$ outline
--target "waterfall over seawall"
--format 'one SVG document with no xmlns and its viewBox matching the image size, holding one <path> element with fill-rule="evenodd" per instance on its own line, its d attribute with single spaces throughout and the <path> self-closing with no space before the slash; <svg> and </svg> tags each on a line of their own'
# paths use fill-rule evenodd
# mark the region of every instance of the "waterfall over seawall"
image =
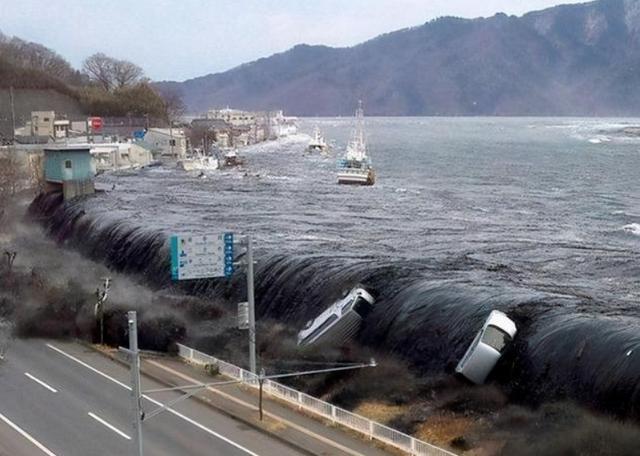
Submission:
<svg viewBox="0 0 640 456">
<path fill-rule="evenodd" d="M 608 316 L 588 299 L 569 294 L 543 292 L 510 282 L 486 282 L 474 280 L 474 276 L 455 274 L 463 265 L 451 263 L 449 271 L 437 262 L 403 260 L 396 262 L 374 258 L 338 258 L 326 255 L 271 254 L 262 251 L 256 271 L 257 318 L 269 317 L 298 327 L 321 311 L 355 283 L 363 283 L 380 294 L 360 336 L 360 343 L 406 358 L 423 374 L 444 372 L 451 373 L 491 309 L 504 310 L 518 325 L 519 332 L 514 343 L 498 364 L 491 377 L 515 397 L 534 403 L 553 399 L 568 398 L 623 416 L 640 417 L 640 321 L 635 317 Z M 38 220 L 57 241 L 101 262 L 118 271 L 134 275 L 149 285 L 160 288 L 172 286 L 170 278 L 167 232 L 147 228 L 133 222 L 85 213 L 82 200 L 64 203 L 60 195 L 49 194 L 37 197 L 31 205 L 30 216 Z M 230 280 L 201 280 L 178 285 L 188 292 L 227 300 L 232 304 L 244 298 L 244 277 L 240 272 Z"/>
</svg>

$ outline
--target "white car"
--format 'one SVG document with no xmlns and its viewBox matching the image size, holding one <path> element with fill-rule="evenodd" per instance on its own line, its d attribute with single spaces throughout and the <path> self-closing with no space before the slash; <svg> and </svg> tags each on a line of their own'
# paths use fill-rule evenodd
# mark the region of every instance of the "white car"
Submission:
<svg viewBox="0 0 640 456">
<path fill-rule="evenodd" d="M 517 331 L 515 323 L 502 312 L 493 310 L 478 333 L 463 357 L 454 370 L 476 384 L 483 384 L 487 377 L 498 361 L 506 348 L 511 342 L 515 336 Z"/>
<path fill-rule="evenodd" d="M 375 298 L 366 290 L 357 286 L 349 292 L 349 294 L 332 305 L 316 318 L 307 322 L 305 326 L 298 334 L 298 345 L 310 345 L 325 341 L 330 341 L 333 343 L 344 343 L 353 338 L 357 333 L 363 319 L 369 312 L 375 302 Z"/>
</svg>

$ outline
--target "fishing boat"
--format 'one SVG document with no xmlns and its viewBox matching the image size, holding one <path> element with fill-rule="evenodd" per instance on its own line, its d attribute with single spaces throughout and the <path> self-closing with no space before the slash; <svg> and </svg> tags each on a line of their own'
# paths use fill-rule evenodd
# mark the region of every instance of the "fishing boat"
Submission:
<svg viewBox="0 0 640 456">
<path fill-rule="evenodd" d="M 359 104 L 355 117 L 355 127 L 350 140 L 347 146 L 344 158 L 340 159 L 338 163 L 338 184 L 367 185 L 373 185 L 375 182 L 375 171 L 372 165 L 370 157 L 367 154 L 367 146 L 364 131 L 364 115 L 361 100 Z"/>
<path fill-rule="evenodd" d="M 244 159 L 239 156 L 236 149 L 229 149 L 223 152 L 223 162 L 225 167 L 233 167 L 240 166 L 244 164 Z"/>
<path fill-rule="evenodd" d="M 315 152 L 324 153 L 328 152 L 329 146 L 326 142 L 320 131 L 320 129 L 316 126 L 314 130 L 314 134 L 309 143 L 307 149 L 307 153 L 313 153 Z"/>
<path fill-rule="evenodd" d="M 186 171 L 200 171 L 217 170 L 219 167 L 219 162 L 217 158 L 213 156 L 208 156 L 198 152 L 196 154 L 190 157 L 178 161 L 178 167 Z"/>
</svg>

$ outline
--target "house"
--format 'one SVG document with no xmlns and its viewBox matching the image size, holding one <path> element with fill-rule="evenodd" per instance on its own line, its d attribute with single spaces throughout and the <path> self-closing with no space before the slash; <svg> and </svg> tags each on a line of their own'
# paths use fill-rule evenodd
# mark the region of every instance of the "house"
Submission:
<svg viewBox="0 0 640 456">
<path fill-rule="evenodd" d="M 181 159 L 186 157 L 187 151 L 190 148 L 188 139 L 182 129 L 174 128 L 149 128 L 144 137 L 144 141 L 149 144 L 162 155 L 161 156 Z"/>
<path fill-rule="evenodd" d="M 94 181 L 95 171 L 90 150 L 88 146 L 56 146 L 44 148 L 44 165 L 45 191 L 49 192 L 54 191 L 62 191 L 65 200 L 84 195 L 95 193 Z"/>
<path fill-rule="evenodd" d="M 49 138 L 57 139 L 69 137 L 71 129 L 71 121 L 60 116 L 56 116 L 55 111 L 32 111 L 30 119 L 23 127 L 15 128 L 14 133 L 17 142 L 24 144 L 45 143 L 49 141 Z"/>
<path fill-rule="evenodd" d="M 253 126 L 256 122 L 256 113 L 238 110 L 227 107 L 226 109 L 210 110 L 207 114 L 207 119 L 211 119 L 222 120 L 234 127 L 247 126 Z"/>
<path fill-rule="evenodd" d="M 137 168 L 147 166 L 151 164 L 153 160 L 152 152 L 144 143 L 132 142 L 124 142 L 120 143 L 103 143 L 87 145 L 90 149 L 96 171 L 105 171 L 123 169 Z"/>
<path fill-rule="evenodd" d="M 234 129 L 230 124 L 221 119 L 198 118 L 191 121 L 191 139 L 195 142 L 194 146 L 202 147 L 204 149 L 208 149 L 211 144 L 215 143 L 218 147 L 227 148 L 232 146 L 232 133 Z"/>
<path fill-rule="evenodd" d="M 45 136 L 54 137 L 54 131 L 55 111 L 33 111 L 31 114 L 30 131 L 31 129 L 30 136 Z"/>
<path fill-rule="evenodd" d="M 286 136 L 295 135 L 297 132 L 297 118 L 285 116 L 282 110 L 270 113 L 269 118 L 270 136 L 276 138 Z"/>
<path fill-rule="evenodd" d="M 53 125 L 53 135 L 55 139 L 61 138 L 65 138 L 69 136 L 70 126 L 71 128 L 71 122 L 68 120 L 54 120 Z"/>
</svg>

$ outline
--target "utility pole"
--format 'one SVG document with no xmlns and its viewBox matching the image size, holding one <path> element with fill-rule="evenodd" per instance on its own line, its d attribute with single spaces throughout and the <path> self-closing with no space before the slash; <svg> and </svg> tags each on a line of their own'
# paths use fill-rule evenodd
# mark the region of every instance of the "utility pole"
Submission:
<svg viewBox="0 0 640 456">
<path fill-rule="evenodd" d="M 104 304 L 108 297 L 108 293 L 111 279 L 108 277 L 104 279 L 103 290 L 98 289 L 96 290 L 97 302 L 95 308 L 95 316 L 99 319 L 100 340 L 100 344 L 104 346 Z"/>
<path fill-rule="evenodd" d="M 131 358 L 131 395 L 133 419 L 133 440 L 137 456 L 143 456 L 142 430 L 141 423 L 142 419 L 141 406 L 140 379 L 139 353 L 138 348 L 137 325 L 137 316 L 136 311 L 128 311 L 128 318 L 129 340 L 129 349 L 128 353 Z"/>
<path fill-rule="evenodd" d="M 255 316 L 254 276 L 254 268 L 253 255 L 252 240 L 250 235 L 246 235 L 247 259 L 247 270 L 246 274 L 247 278 L 247 294 L 248 308 L 249 330 L 249 357 L 250 371 L 255 375 L 257 370 L 256 363 L 256 339 Z"/>
<path fill-rule="evenodd" d="M 173 159 L 174 153 L 174 142 L 172 125 L 172 121 L 170 118 L 169 123 L 169 132 L 170 138 L 169 142 L 170 148 L 170 154 Z"/>
</svg>

